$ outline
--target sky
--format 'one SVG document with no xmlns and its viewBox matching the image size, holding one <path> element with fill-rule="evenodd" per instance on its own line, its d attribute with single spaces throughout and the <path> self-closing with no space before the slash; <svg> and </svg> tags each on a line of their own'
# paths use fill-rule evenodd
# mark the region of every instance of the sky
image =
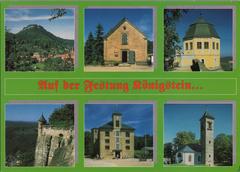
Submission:
<svg viewBox="0 0 240 172">
<path fill-rule="evenodd" d="M 214 137 L 221 133 L 230 134 L 232 134 L 232 104 L 165 104 L 164 115 L 164 141 L 165 143 L 170 142 L 176 137 L 176 133 L 182 131 L 190 131 L 194 133 L 195 133 L 197 139 L 200 139 L 200 119 L 206 110 L 215 118 L 214 131 Z"/>
<path fill-rule="evenodd" d="M 74 39 L 75 32 L 74 17 L 74 9 L 66 9 L 66 13 L 67 12 L 64 16 L 51 21 L 47 20 L 50 18 L 52 10 L 46 8 L 42 9 L 24 8 L 20 8 L 16 9 L 10 8 L 12 9 L 6 9 L 5 12 L 5 24 L 8 29 L 10 29 L 10 32 L 15 33 L 19 32 L 20 31 L 25 27 L 30 24 L 37 24 L 42 26 L 48 31 L 52 33 L 56 36 L 66 39 Z"/>
<path fill-rule="evenodd" d="M 153 35 L 153 9 L 148 8 L 130 9 L 129 8 L 123 9 L 106 9 L 100 8 L 102 9 L 85 9 L 85 32 L 84 39 L 86 40 L 90 32 L 95 33 L 97 24 L 101 24 L 102 25 L 104 29 L 104 33 L 107 34 L 111 28 L 112 28 L 119 23 L 121 19 L 126 18 L 132 23 L 141 31 L 146 35 L 148 39 L 152 41 L 154 36 Z"/>
<path fill-rule="evenodd" d="M 153 135 L 153 104 L 86 104 L 85 107 L 85 131 L 89 131 L 93 128 L 97 128 L 112 120 L 112 113 L 115 112 L 120 112 L 122 115 L 122 122 L 125 124 L 129 125 L 134 128 L 135 128 L 135 135 L 139 136 L 143 136 L 145 134 Z"/>
<path fill-rule="evenodd" d="M 59 108 L 64 105 L 62 104 L 7 104 L 6 107 L 6 120 L 9 121 L 14 121 L 33 122 L 37 122 L 43 112 L 43 114 L 46 120 L 48 120 L 49 117 L 56 108 Z"/>
<path fill-rule="evenodd" d="M 221 51 L 221 57 L 230 56 L 232 56 L 232 30 L 233 26 L 232 19 L 232 10 L 230 9 L 200 9 L 202 10 L 195 9 L 191 9 L 185 14 L 183 16 L 176 24 L 177 32 L 182 40 L 190 24 L 194 23 L 200 16 L 201 15 L 205 20 L 214 25 L 215 29 L 220 37 Z M 182 42 L 180 44 L 182 47 Z"/>
</svg>

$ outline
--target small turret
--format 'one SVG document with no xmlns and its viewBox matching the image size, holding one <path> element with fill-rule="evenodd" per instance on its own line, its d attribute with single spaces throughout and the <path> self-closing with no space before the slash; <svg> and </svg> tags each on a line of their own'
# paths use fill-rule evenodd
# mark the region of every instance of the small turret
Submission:
<svg viewBox="0 0 240 172">
<path fill-rule="evenodd" d="M 47 124 L 47 122 L 43 114 L 42 112 L 42 114 L 38 121 L 38 135 L 42 134 L 42 132 L 43 126 Z"/>
</svg>

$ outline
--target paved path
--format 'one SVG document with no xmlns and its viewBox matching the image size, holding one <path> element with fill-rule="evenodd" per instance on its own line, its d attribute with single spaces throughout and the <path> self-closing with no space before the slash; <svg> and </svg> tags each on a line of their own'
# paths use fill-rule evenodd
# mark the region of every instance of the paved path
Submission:
<svg viewBox="0 0 240 172">
<path fill-rule="evenodd" d="M 86 158 L 84 160 L 84 166 L 87 167 L 135 167 L 139 166 L 144 167 L 142 166 L 151 167 L 154 165 L 153 161 L 150 160 L 146 161 L 140 161 L 137 159 L 117 159 L 99 160 L 94 159 Z"/>
<path fill-rule="evenodd" d="M 149 66 L 139 65 L 132 65 L 130 66 L 126 66 L 122 67 L 116 66 L 85 66 L 84 69 L 85 72 L 132 72 L 130 71 L 135 72 L 151 72 L 153 71 L 153 67 Z"/>
</svg>

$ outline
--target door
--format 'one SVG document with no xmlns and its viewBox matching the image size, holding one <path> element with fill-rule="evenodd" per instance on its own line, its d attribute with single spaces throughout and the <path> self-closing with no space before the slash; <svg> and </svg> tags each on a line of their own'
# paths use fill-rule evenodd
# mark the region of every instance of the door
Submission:
<svg viewBox="0 0 240 172">
<path fill-rule="evenodd" d="M 129 58 L 128 63 L 131 64 L 135 64 L 135 51 L 129 51 Z"/>
<path fill-rule="evenodd" d="M 119 158 L 118 159 L 122 156 L 120 156 L 120 151 L 115 151 L 115 158 Z"/>
<path fill-rule="evenodd" d="M 122 63 L 127 63 L 128 56 L 128 52 L 126 51 L 122 51 Z"/>
</svg>

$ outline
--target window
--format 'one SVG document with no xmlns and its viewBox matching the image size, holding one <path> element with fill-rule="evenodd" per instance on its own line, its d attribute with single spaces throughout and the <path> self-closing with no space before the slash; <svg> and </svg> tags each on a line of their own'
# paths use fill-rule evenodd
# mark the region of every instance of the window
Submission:
<svg viewBox="0 0 240 172">
<path fill-rule="evenodd" d="M 130 137 L 130 133 L 128 132 L 126 132 L 126 137 Z"/>
<path fill-rule="evenodd" d="M 209 42 L 204 42 L 204 49 L 209 49 Z"/>
<path fill-rule="evenodd" d="M 120 141 L 119 137 L 116 138 L 116 143 L 119 143 Z"/>
<path fill-rule="evenodd" d="M 130 150 L 130 146 L 126 146 L 126 150 Z"/>
<path fill-rule="evenodd" d="M 118 131 L 116 131 L 116 136 L 120 136 L 120 132 Z"/>
<path fill-rule="evenodd" d="M 212 48 L 215 49 L 215 42 L 212 43 Z"/>
<path fill-rule="evenodd" d="M 216 44 L 216 48 L 218 51 L 219 47 L 219 44 L 217 42 Z"/>
<path fill-rule="evenodd" d="M 197 42 L 197 49 L 202 49 L 202 43 L 201 42 Z"/>
<path fill-rule="evenodd" d="M 116 120 L 116 127 L 119 127 L 119 120 Z"/>
<path fill-rule="evenodd" d="M 211 158 L 211 155 L 209 153 L 209 158 Z"/>
<path fill-rule="evenodd" d="M 116 144 L 116 150 L 119 150 L 120 148 L 120 144 Z"/>
<path fill-rule="evenodd" d="M 212 122 L 208 121 L 207 124 L 208 127 L 207 128 L 208 130 L 212 130 Z"/>
<path fill-rule="evenodd" d="M 109 143 L 110 142 L 109 139 L 105 139 L 105 143 Z"/>
<path fill-rule="evenodd" d="M 209 144 L 211 144 L 211 141 L 209 141 Z"/>
<path fill-rule="evenodd" d="M 105 131 L 105 136 L 107 137 L 111 136 L 110 135 L 109 131 Z"/>
<path fill-rule="evenodd" d="M 201 61 L 204 65 L 204 59 L 201 59 Z"/>
<path fill-rule="evenodd" d="M 190 163 L 192 161 L 192 157 L 193 156 L 189 155 L 188 160 Z"/>
<path fill-rule="evenodd" d="M 128 45 L 128 35 L 125 33 L 123 33 L 122 36 L 122 45 Z"/>
<path fill-rule="evenodd" d="M 188 50 L 188 43 L 185 43 L 185 49 Z"/>
<path fill-rule="evenodd" d="M 130 140 L 126 140 L 126 144 L 130 144 Z"/>
<path fill-rule="evenodd" d="M 193 44 L 194 43 L 190 42 L 190 50 L 194 49 L 193 48 Z"/>
<path fill-rule="evenodd" d="M 105 150 L 109 150 L 110 148 L 110 146 L 106 145 L 105 148 Z"/>
</svg>

